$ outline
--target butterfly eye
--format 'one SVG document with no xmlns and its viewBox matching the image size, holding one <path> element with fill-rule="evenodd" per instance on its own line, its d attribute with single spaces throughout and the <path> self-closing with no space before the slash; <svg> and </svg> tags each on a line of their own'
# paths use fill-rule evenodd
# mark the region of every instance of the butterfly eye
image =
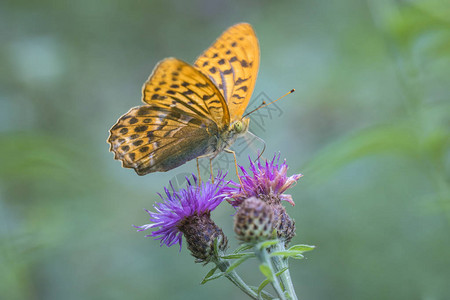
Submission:
<svg viewBox="0 0 450 300">
<path fill-rule="evenodd" d="M 235 129 L 236 133 L 240 133 L 242 132 L 244 128 L 243 128 L 244 126 L 242 122 L 240 121 L 238 121 L 234 123 L 234 131 Z"/>
</svg>

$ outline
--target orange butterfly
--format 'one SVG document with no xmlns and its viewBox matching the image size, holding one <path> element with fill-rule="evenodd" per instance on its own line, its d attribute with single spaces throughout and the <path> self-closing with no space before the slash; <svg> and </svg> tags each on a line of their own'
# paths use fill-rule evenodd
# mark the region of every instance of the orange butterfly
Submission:
<svg viewBox="0 0 450 300">
<path fill-rule="evenodd" d="M 143 88 L 143 99 L 144 105 L 133 108 L 121 117 L 111 129 L 108 141 L 110 148 L 115 154 L 115 159 L 121 160 L 123 167 L 134 168 L 138 175 L 144 175 L 153 172 L 171 170 L 195 158 L 208 157 L 212 160 L 222 151 L 234 153 L 229 147 L 237 138 L 247 132 L 250 119 L 243 116 L 253 91 L 258 72 L 260 55 L 258 41 L 252 26 L 243 22 L 229 28 L 197 59 L 193 66 L 175 58 L 164 59 L 156 66 Z"/>
</svg>

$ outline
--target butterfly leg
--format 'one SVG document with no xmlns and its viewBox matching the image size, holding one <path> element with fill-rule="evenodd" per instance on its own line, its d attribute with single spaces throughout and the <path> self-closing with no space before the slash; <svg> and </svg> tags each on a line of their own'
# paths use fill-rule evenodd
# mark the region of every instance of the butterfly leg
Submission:
<svg viewBox="0 0 450 300">
<path fill-rule="evenodd" d="M 210 158 L 210 170 L 211 182 L 214 184 L 213 170 L 212 163 L 213 158 Z"/>
<path fill-rule="evenodd" d="M 224 149 L 224 151 L 228 153 L 232 153 L 234 157 L 235 167 L 237 176 L 239 180 L 241 186 L 244 191 L 245 191 L 243 184 L 242 184 L 238 170 L 238 168 L 236 156 L 235 151 L 228 149 Z"/>
<path fill-rule="evenodd" d="M 201 184 L 201 177 L 199 165 L 199 159 L 197 158 L 196 157 L 197 167 L 199 182 L 199 187 Z"/>
</svg>

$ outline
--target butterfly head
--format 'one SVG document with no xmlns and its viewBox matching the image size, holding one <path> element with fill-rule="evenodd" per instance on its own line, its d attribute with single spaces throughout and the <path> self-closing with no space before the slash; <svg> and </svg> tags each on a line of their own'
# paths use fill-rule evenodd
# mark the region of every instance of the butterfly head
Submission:
<svg viewBox="0 0 450 300">
<path fill-rule="evenodd" d="M 249 126 L 250 118 L 243 118 L 240 120 L 238 120 L 233 123 L 232 124 L 231 130 L 233 131 L 234 135 L 239 136 L 239 135 L 244 133 L 247 132 Z"/>
</svg>

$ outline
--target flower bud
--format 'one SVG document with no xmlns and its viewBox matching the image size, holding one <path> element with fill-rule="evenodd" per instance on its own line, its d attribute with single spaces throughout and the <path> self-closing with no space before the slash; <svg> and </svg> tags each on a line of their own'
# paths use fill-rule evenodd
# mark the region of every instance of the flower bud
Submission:
<svg viewBox="0 0 450 300">
<path fill-rule="evenodd" d="M 295 235 L 295 231 L 296 229 L 294 220 L 290 218 L 285 209 L 281 204 L 273 205 L 274 214 L 275 218 L 274 227 L 276 230 L 277 237 L 284 242 L 286 246 L 287 246 Z"/>
<path fill-rule="evenodd" d="M 238 210 L 234 218 L 234 230 L 240 240 L 247 242 L 256 242 L 269 239 L 271 238 L 273 230 L 274 218 L 274 213 L 270 206 L 263 201 L 255 197 L 251 197 L 243 201 Z"/>
</svg>

